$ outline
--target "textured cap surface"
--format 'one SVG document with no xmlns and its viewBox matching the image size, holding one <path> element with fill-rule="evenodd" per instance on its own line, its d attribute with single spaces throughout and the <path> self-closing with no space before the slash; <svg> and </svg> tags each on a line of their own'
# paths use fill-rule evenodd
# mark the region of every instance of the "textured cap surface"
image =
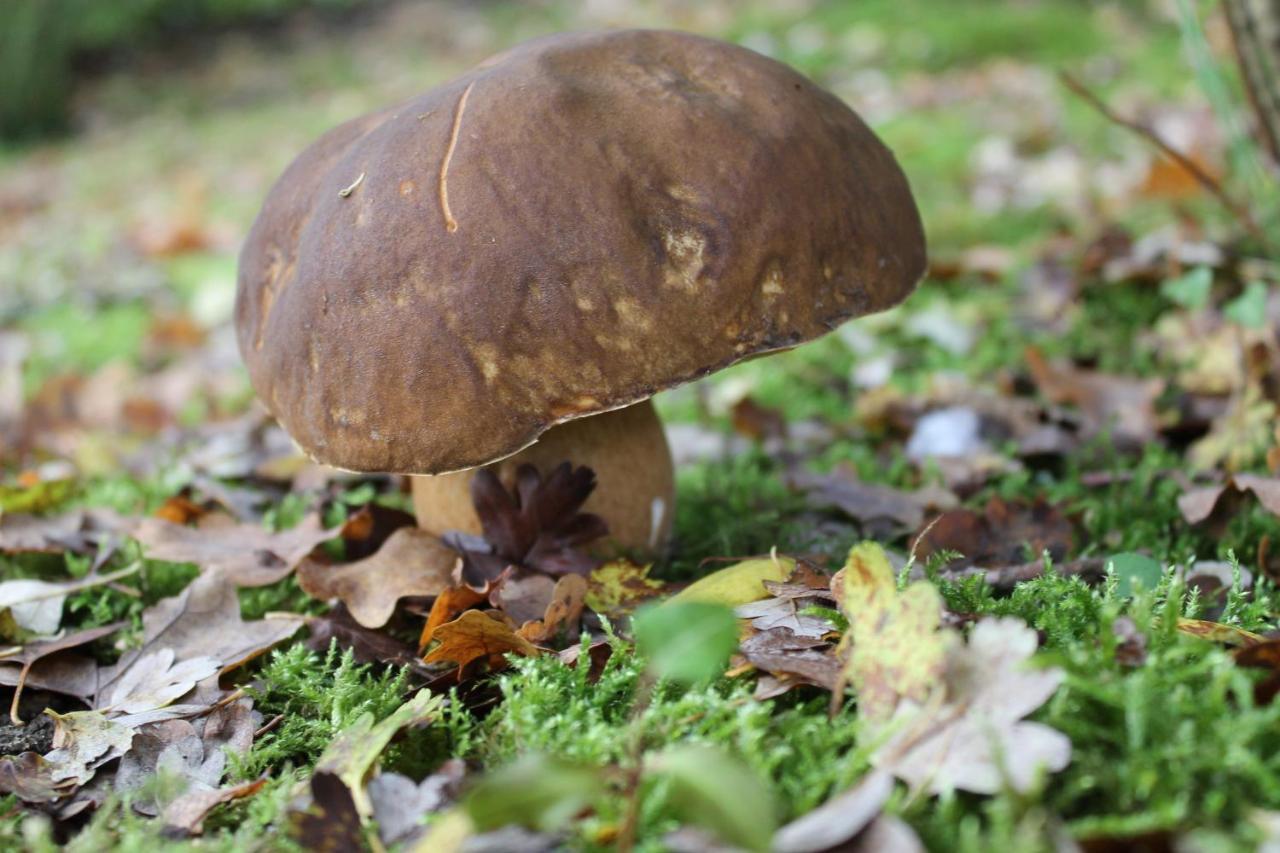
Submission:
<svg viewBox="0 0 1280 853">
<path fill-rule="evenodd" d="M 301 446 L 317 460 L 352 470 L 436 473 L 487 463 L 523 448 L 554 423 L 626 405 L 752 355 L 814 339 L 849 318 L 892 306 L 909 293 L 925 269 L 924 234 L 905 179 L 891 154 L 846 105 L 785 66 L 741 47 L 662 30 L 558 35 L 522 45 L 411 101 L 346 123 L 324 135 L 289 167 L 272 190 L 241 254 L 236 314 L 239 342 L 256 391 Z"/>
</svg>

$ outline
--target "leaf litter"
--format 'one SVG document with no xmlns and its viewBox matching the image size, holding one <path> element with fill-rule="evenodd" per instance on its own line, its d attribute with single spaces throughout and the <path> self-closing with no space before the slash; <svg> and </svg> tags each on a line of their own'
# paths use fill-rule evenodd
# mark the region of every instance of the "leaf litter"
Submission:
<svg viewBox="0 0 1280 853">
<path fill-rule="evenodd" d="M 478 486 L 485 537 L 447 537 L 442 544 L 414 531 L 409 514 L 369 502 L 369 492 L 403 507 L 400 479 L 343 476 L 308 463 L 260 410 L 235 419 L 236 359 L 221 326 L 161 304 L 148 319 L 141 367 L 119 361 L 23 384 L 33 345 L 26 336 L 0 332 L 0 455 L 15 460 L 0 487 L 0 548 L 21 570 L 5 577 L 9 650 L 0 659 L 0 684 L 18 686 L 12 704 L 48 702 L 50 712 L 26 722 L 55 729 L 57 745 L 0 758 L 0 786 L 68 821 L 120 789 L 175 836 L 197 834 L 210 811 L 264 789 L 270 776 L 227 782 L 224 749 L 244 757 L 262 721 L 232 679 L 252 694 L 258 669 L 245 665 L 268 648 L 297 640 L 322 651 L 334 644 L 367 663 L 408 667 L 410 681 L 460 687 L 461 712 L 485 713 L 462 693 L 520 656 L 578 667 L 589 685 L 627 658 L 633 613 L 668 598 L 735 607 L 738 652 L 729 674 L 754 680 L 757 699 L 793 692 L 775 711 L 827 692 L 868 729 L 858 747 L 876 765 L 857 779 L 854 753 L 825 756 L 846 767 L 826 803 L 773 836 L 774 849 L 920 849 L 899 813 L 920 826 L 918 799 L 931 793 L 1027 791 L 1071 760 L 1064 736 L 1032 719 L 1063 686 L 1061 672 L 1037 658 L 1038 635 L 1018 619 L 970 613 L 1015 609 L 1028 581 L 1064 581 L 1126 602 L 1098 640 L 1135 679 L 1168 664 L 1164 632 L 1221 652 L 1223 662 L 1260 670 L 1254 701 L 1270 702 L 1276 691 L 1270 626 L 1252 610 L 1268 600 L 1267 536 L 1274 540 L 1276 354 L 1271 265 L 1256 247 L 1221 239 L 1196 207 L 1202 189 L 1166 157 L 1132 152 L 1094 165 L 1053 135 L 1060 119 L 1039 70 L 1005 59 L 908 80 L 857 78 L 859 95 L 887 112 L 981 102 L 997 112 L 973 147 L 965 192 L 974 211 L 1021 217 L 1032 205 L 1089 212 L 1090 226 L 1066 222 L 1040 242 L 1033 267 L 991 235 L 968 248 L 940 243 L 922 309 L 870 320 L 853 368 L 798 365 L 792 378 L 839 402 L 815 419 L 761 380 L 717 411 L 741 437 L 705 422 L 675 425 L 673 445 L 694 464 L 715 467 L 729 452 L 757 455 L 811 506 L 804 522 L 838 523 L 844 539 L 813 554 L 759 539 L 698 582 L 666 562 L 599 561 L 589 550 L 604 524 L 580 512 L 592 478 L 573 464 Z M 453 832 L 467 771 L 457 765 L 415 777 L 374 768 L 393 737 L 362 717 L 334 741 L 354 750 L 304 774 L 295 837 L 318 849 L 432 841 L 420 824 L 425 814 Z M 139 218 L 125 238 L 141 258 L 180 261 L 233 249 L 235 234 L 201 216 L 199 191 L 176 216 Z M 180 471 L 143 502 L 159 516 L 139 520 L 95 507 L 65 510 L 105 470 L 150 478 L 171 451 Z M 783 39 L 787 50 L 878 58 L 884 38 L 872 24 L 841 42 L 821 32 L 745 33 L 744 39 Z M 716 757 L 655 749 L 706 816 L 735 784 L 703 785 Z M 1176 222 L 1145 234 L 1105 219 L 1130 201 L 1177 198 Z M 1091 333 L 1089 321 L 1130 312 L 1123 299 L 1160 300 L 1157 320 L 1134 332 Z M 152 566 L 118 576 L 136 557 L 194 564 L 201 574 L 184 590 L 151 585 Z M 1143 594 L 1193 588 L 1198 616 L 1143 617 Z M 1201 115 L 1190 137 L 1195 158 L 1219 179 L 1223 143 Z M 906 570 L 867 547 L 833 580 L 851 532 L 910 553 Z M 757 848 L 762 836 L 687 827 L 666 837 L 705 850 L 730 839 Z M 566 836 L 510 827 L 471 835 L 476 843 L 563 844 Z M 306 613 L 244 617 L 237 587 L 251 587 L 243 601 L 284 601 Z M 606 845 L 616 827 L 590 807 L 575 814 Z M 1119 557 L 1138 552 L 1157 570 L 1137 584 Z M 954 613 L 958 583 L 994 596 Z M 1108 525 L 1106 501 L 1129 490 L 1137 497 Z M 730 633 L 718 630 L 675 657 L 696 657 Z M 1047 831 L 1059 841 L 1076 830 L 1050 814 Z M 179 410 L 195 405 L 211 422 L 188 427 Z M 1013 319 L 981 305 L 1014 298 Z M 1166 554 L 1123 530 L 1178 545 Z M 155 774 L 183 781 L 181 794 L 153 783 Z M 1136 461 L 1158 453 L 1161 472 L 1153 476 Z M 992 370 L 991 341 L 1012 351 Z"/>
</svg>

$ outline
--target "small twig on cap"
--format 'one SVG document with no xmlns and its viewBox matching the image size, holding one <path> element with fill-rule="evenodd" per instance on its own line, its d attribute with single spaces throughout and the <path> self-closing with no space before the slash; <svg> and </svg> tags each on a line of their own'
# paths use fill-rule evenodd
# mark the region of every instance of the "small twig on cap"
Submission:
<svg viewBox="0 0 1280 853">
<path fill-rule="evenodd" d="M 466 87 L 458 101 L 447 146 L 441 165 L 439 179 L 439 199 L 447 231 L 451 233 L 457 230 L 458 224 L 451 212 L 448 199 L 447 182 L 448 168 L 458 140 L 462 120 L 469 94 L 474 85 L 474 81 Z"/>
<path fill-rule="evenodd" d="M 1063 84 L 1111 122 L 1129 130 L 1156 147 L 1159 151 L 1186 171 L 1228 211 L 1256 239 L 1263 245 L 1269 245 L 1266 236 L 1246 206 L 1230 196 L 1217 180 L 1192 159 L 1171 146 L 1152 129 L 1141 122 L 1121 116 L 1109 107 L 1103 100 L 1069 72 L 1060 69 L 1058 76 Z"/>
<path fill-rule="evenodd" d="M 338 193 L 341 198 L 347 198 L 358 188 L 365 178 L 366 173 L 362 172 L 350 185 L 343 189 Z"/>
</svg>

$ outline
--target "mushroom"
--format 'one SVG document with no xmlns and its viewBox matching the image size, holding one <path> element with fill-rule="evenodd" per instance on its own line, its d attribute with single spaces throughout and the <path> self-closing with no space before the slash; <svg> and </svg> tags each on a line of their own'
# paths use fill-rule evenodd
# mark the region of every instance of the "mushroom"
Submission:
<svg viewBox="0 0 1280 853">
<path fill-rule="evenodd" d="M 240 257 L 236 318 L 239 345 L 256 392 L 304 451 L 318 461 L 348 470 L 411 473 L 418 522 L 430 532 L 481 530 L 467 493 L 477 466 L 492 466 L 507 485 L 522 462 L 546 470 L 567 459 L 595 470 L 599 486 L 585 508 L 606 518 L 615 546 L 656 553 L 669 540 L 674 496 L 672 462 L 650 396 L 755 355 L 790 348 L 826 333 L 845 320 L 892 306 L 908 295 L 925 270 L 924 234 L 906 179 L 890 152 L 846 105 L 793 70 L 745 48 L 675 31 L 610 31 L 553 36 L 525 43 L 410 101 L 350 121 L 328 132 L 296 159 L 271 190 Z"/>
</svg>

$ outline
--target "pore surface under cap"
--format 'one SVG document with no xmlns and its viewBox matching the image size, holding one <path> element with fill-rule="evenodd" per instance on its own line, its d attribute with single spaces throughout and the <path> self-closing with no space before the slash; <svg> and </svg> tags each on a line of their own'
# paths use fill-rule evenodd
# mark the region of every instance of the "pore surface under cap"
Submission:
<svg viewBox="0 0 1280 853">
<path fill-rule="evenodd" d="M 347 123 L 326 134 L 295 161 L 272 189 L 241 255 L 236 317 L 240 346 L 258 394 L 303 448 L 320 461 L 353 470 L 436 473 L 483 464 L 516 452 L 556 422 L 621 407 L 754 354 L 811 340 L 849 318 L 887 307 L 906 297 L 924 271 L 922 227 L 903 174 L 890 153 L 847 106 L 790 69 L 744 48 L 686 34 L 655 30 L 561 35 L 524 44 L 409 102 Z"/>
</svg>

